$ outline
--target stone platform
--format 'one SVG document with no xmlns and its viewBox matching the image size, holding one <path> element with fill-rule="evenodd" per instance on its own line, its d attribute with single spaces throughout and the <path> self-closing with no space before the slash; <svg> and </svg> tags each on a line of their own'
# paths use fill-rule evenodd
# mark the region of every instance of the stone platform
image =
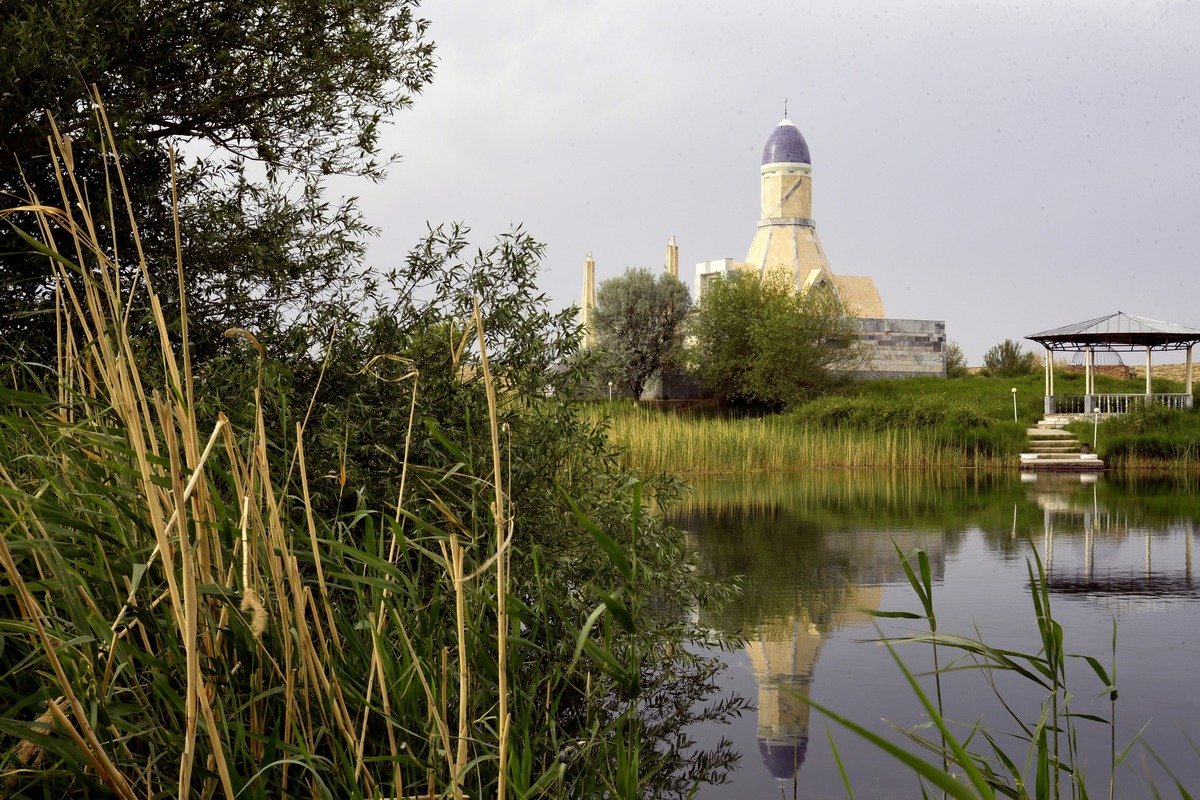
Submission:
<svg viewBox="0 0 1200 800">
<path fill-rule="evenodd" d="M 1074 434 L 1054 426 L 1039 423 L 1038 427 L 1027 429 L 1028 442 L 1026 451 L 1020 454 L 1020 466 L 1022 470 L 1073 472 L 1085 472 L 1102 471 L 1107 468 L 1095 453 L 1081 453 L 1082 445 Z"/>
</svg>

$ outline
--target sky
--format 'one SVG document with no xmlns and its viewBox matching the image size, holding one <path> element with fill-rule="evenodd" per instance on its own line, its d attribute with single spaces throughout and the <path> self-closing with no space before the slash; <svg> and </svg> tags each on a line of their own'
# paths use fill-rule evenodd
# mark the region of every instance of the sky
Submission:
<svg viewBox="0 0 1200 800">
<path fill-rule="evenodd" d="M 679 240 L 681 277 L 691 285 L 696 261 L 745 257 L 758 220 L 759 162 L 766 139 L 787 110 L 809 143 L 813 165 L 813 219 L 834 273 L 873 277 L 890 317 L 946 320 L 947 337 L 960 343 L 972 365 L 996 342 L 1119 311 L 1200 327 L 1200 3 L 1193 0 L 955 2 L 951 0 L 764 2 L 584 2 L 430 0 L 421 8 L 439 52 L 435 80 L 384 133 L 384 148 L 401 156 L 385 182 L 337 184 L 338 192 L 358 195 L 367 220 L 381 230 L 368 255 L 381 270 L 398 263 L 430 224 L 464 222 L 478 247 L 518 224 L 547 246 L 540 285 L 556 308 L 579 302 L 585 253 L 595 254 L 598 280 L 619 276 L 629 266 L 661 269 L 668 235 Z"/>
</svg>

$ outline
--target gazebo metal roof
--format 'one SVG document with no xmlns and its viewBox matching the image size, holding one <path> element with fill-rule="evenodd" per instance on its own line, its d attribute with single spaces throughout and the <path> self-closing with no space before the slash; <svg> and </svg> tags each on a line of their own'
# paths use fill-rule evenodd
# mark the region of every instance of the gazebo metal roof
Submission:
<svg viewBox="0 0 1200 800">
<path fill-rule="evenodd" d="M 1079 350 L 1101 345 L 1114 350 L 1132 351 L 1147 348 L 1154 350 L 1182 350 L 1200 342 L 1200 330 L 1181 325 L 1118 312 L 1117 313 L 1030 335 L 1025 338 L 1039 343 L 1051 350 Z"/>
</svg>

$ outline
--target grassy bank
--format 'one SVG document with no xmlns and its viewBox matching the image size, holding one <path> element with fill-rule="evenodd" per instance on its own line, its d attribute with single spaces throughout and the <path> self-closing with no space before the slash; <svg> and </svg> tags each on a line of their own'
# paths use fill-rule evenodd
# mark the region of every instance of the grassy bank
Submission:
<svg viewBox="0 0 1200 800">
<path fill-rule="evenodd" d="M 1130 470 L 1162 470 L 1192 472 L 1200 469 L 1200 406 L 1188 411 L 1178 411 L 1152 406 L 1135 409 L 1129 413 L 1104 420 L 1096 427 L 1086 422 L 1074 423 L 1071 428 L 1081 441 L 1092 443 L 1095 436 L 1095 449 L 1111 468 Z"/>
<path fill-rule="evenodd" d="M 1020 430 L 1010 423 L 971 429 L 944 422 L 921 428 L 891 424 L 874 428 L 805 420 L 803 413 L 752 418 L 687 415 L 625 403 L 589 406 L 593 419 L 607 419 L 611 441 L 623 447 L 626 464 L 646 471 L 690 474 L 780 471 L 818 468 L 880 468 L 987 467 L 1006 463 L 1005 456 L 1019 451 Z"/>
<path fill-rule="evenodd" d="M 706 406 L 677 409 L 633 404 L 627 400 L 586 406 L 593 421 L 607 420 L 612 440 L 624 448 L 624 463 L 642 470 L 688 474 L 761 472 L 821 468 L 1010 468 L 1025 444 L 1025 430 L 1043 417 L 1043 384 L 1041 374 L 1013 378 L 972 376 L 958 379 L 921 378 L 867 381 L 850 385 L 839 393 L 815 400 L 782 414 L 751 417 L 734 415 Z M 1112 467 L 1191 469 L 1200 463 L 1200 413 L 1152 411 L 1102 424 L 1099 451 Z M 1097 376 L 1097 390 L 1110 393 L 1144 392 L 1144 383 Z M 1067 373 L 1056 376 L 1056 390 L 1065 394 L 1083 393 L 1083 375 Z M 1155 380 L 1155 392 L 1180 391 L 1175 382 Z M 1091 426 L 1077 426 L 1081 440 L 1091 441 Z M 1014 387 L 1017 418 L 1014 422 Z"/>
</svg>

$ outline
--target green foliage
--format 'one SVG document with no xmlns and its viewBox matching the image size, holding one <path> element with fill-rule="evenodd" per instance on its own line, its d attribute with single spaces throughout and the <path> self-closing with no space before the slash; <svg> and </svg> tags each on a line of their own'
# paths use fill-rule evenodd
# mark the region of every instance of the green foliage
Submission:
<svg viewBox="0 0 1200 800">
<path fill-rule="evenodd" d="M 816 290 L 800 294 L 785 280 L 739 271 L 710 281 L 688 328 L 694 342 L 687 359 L 708 392 L 730 404 L 777 409 L 796 405 L 832 390 L 846 381 L 843 373 L 860 363 L 853 321 L 828 292 Z"/>
<path fill-rule="evenodd" d="M 1171 466 L 1187 468 L 1200 462 L 1200 412 L 1195 408 L 1188 411 L 1173 410 L 1159 405 L 1140 405 L 1121 415 L 1116 415 L 1103 421 L 1099 426 L 1097 450 L 1105 461 L 1115 466 Z M 1092 424 L 1077 423 L 1071 427 L 1084 441 L 1091 441 Z"/>
<path fill-rule="evenodd" d="M 1020 343 L 1010 339 L 1006 339 L 1002 342 L 993 346 L 985 353 L 983 365 L 988 374 L 1003 377 L 1023 376 L 1037 371 L 1041 365 L 1041 359 L 1034 353 L 1023 348 Z"/>
<path fill-rule="evenodd" d="M 600 285 L 596 296 L 595 323 L 598 351 L 606 369 L 625 387 L 635 399 L 640 397 L 648 381 L 675 360 L 683 335 L 683 322 L 691 308 L 691 300 L 686 285 L 665 271 L 656 278 L 646 269 L 631 268 L 621 277 L 605 280 Z"/>
<path fill-rule="evenodd" d="M 946 345 L 945 352 L 946 374 L 946 378 L 961 378 L 965 377 L 969 374 L 967 360 L 959 344 L 954 341 L 949 341 Z"/>
<path fill-rule="evenodd" d="M 116 316 L 134 300 L 158 309 L 154 280 L 116 287 L 110 247 L 75 231 L 82 262 L 52 261 L 61 279 L 73 276 L 84 290 L 79 307 L 62 311 L 62 373 L 4 363 L 36 392 L 0 389 L 0 727 L 0 769 L 12 796 L 400 797 L 428 790 L 441 796 L 597 796 L 612 790 L 678 798 L 724 775 L 735 759 L 725 743 L 704 751 L 689 743 L 686 727 L 698 719 L 724 719 L 745 707 L 737 698 L 705 706 L 719 662 L 694 654 L 710 641 L 681 610 L 706 606 L 726 591 L 697 576 L 683 534 L 649 511 L 650 500 L 668 502 L 679 487 L 667 480 L 645 483 L 620 469 L 604 435 L 545 389 L 568 391 L 574 374 L 548 379 L 544 368 L 569 354 L 577 334 L 567 315 L 550 313 L 532 287 L 541 247 L 518 231 L 468 259 L 464 230 L 434 230 L 392 279 L 420 289 L 358 317 L 346 307 L 320 340 L 293 335 L 289 359 L 274 359 L 245 331 L 228 353 L 191 372 L 186 335 L 174 343 L 164 314 L 152 316 L 153 327 L 130 330 Z M 37 231 L 53 227 L 63 216 L 39 211 Z"/>
<path fill-rule="evenodd" d="M 0 21 L 0 153 L 0 194 L 60 204 L 62 195 L 45 145 L 52 128 L 44 110 L 52 108 L 58 131 L 74 140 L 67 155 L 79 187 L 100 198 L 119 181 L 106 149 L 120 152 L 125 190 L 143 233 L 139 243 L 151 275 L 173 281 L 175 258 L 169 150 L 178 147 L 181 242 L 187 271 L 190 333 L 197 362 L 221 350 L 222 331 L 233 325 L 256 331 L 269 346 L 285 330 L 304 327 L 302 336 L 325 329 L 339 304 L 367 291 L 360 262 L 366 228 L 351 200 L 336 203 L 324 196 L 325 175 L 381 177 L 390 158 L 378 148 L 380 127 L 432 79 L 433 50 L 412 0 L 341 0 L 331 3 L 252 0 L 167 4 L 122 0 L 50 0 L 8 3 Z M 0 338 L 22 358 L 52 363 L 54 342 L 53 291 L 48 264 L 6 226 L 0 236 Z M 137 253 L 128 224 L 110 225 L 107 211 L 95 216 L 127 283 L 138 274 Z M 92 87 L 105 102 L 104 115 L 114 135 L 110 144 L 102 136 Z M 131 312 L 134 326 L 152 326 L 147 307 L 136 303 Z M 169 293 L 163 298 L 169 318 L 178 319 L 180 305 Z M 74 252 L 68 238 L 59 237 L 60 251 Z M 124 197 L 113 210 L 118 222 L 124 213 Z"/>
<path fill-rule="evenodd" d="M 926 429 L 948 424 L 970 427 L 986 426 L 998 422 L 974 406 L 940 397 L 923 397 L 912 402 L 894 403 L 880 396 L 834 396 L 820 399 L 799 407 L 794 414 L 796 418 L 823 425 L 844 426 L 873 430 L 882 430 L 890 428 L 909 428 Z"/>
<path fill-rule="evenodd" d="M 1024 428 L 1010 420 L 998 420 L 972 405 L 936 396 L 929 396 L 899 401 L 873 396 L 839 396 L 824 398 L 798 407 L 793 415 L 795 420 L 823 426 L 840 427 L 871 431 L 898 430 L 925 431 L 937 441 L 963 448 L 964 452 L 976 455 L 991 456 L 1016 455 L 1024 440 Z"/>
<path fill-rule="evenodd" d="M 930 633 L 889 636 L 877 625 L 879 636 L 939 736 L 935 739 L 923 731 L 925 723 L 909 728 L 892 723 L 893 728 L 923 750 L 936 754 L 938 762 L 928 761 L 863 726 L 816 703 L 811 704 L 823 714 L 908 767 L 920 780 L 924 795 L 927 784 L 941 789 L 944 796 L 973 800 L 1002 796 L 1022 800 L 1054 800 L 1089 796 L 1088 785 L 1097 788 L 1078 751 L 1083 722 L 1097 724 L 1107 730 L 1110 746 L 1104 774 L 1110 799 L 1115 793 L 1115 771 L 1141 737 L 1141 730 L 1119 751 L 1116 744 L 1117 713 L 1116 620 L 1113 624 L 1112 649 L 1108 668 L 1095 656 L 1069 653 L 1065 644 L 1065 629 L 1053 616 L 1046 572 L 1035 548 L 1032 561 L 1027 563 L 1032 611 L 1040 643 L 1038 651 L 1022 651 L 989 645 L 976 630 L 975 636 L 938 633 L 927 557 L 921 549 L 901 557 L 910 586 L 922 604 L 922 614 L 904 611 L 867 611 L 877 618 L 925 619 Z M 962 676 L 968 670 L 982 672 L 988 686 L 1015 724 L 1015 730 L 998 730 L 979 718 L 968 725 L 952 723 L 953 714 L 944 707 L 941 686 L 943 677 Z M 924 644 L 932 648 L 936 696 L 931 699 L 896 650 L 898 644 Z M 1068 689 L 1068 676 L 1088 675 L 1089 670 L 1100 696 L 1109 698 L 1108 718 L 1075 710 L 1075 699 L 1079 692 Z M 1039 692 L 1043 698 L 1031 714 L 1021 716 L 1018 703 L 1001 692 L 1005 675 Z M 942 668 L 938 666 L 938 648 L 959 654 L 957 658 Z M 915 559 L 921 565 L 919 578 L 910 565 Z M 1079 671 L 1067 669 L 1070 664 L 1079 664 Z"/>
<path fill-rule="evenodd" d="M 872 399 L 898 409 L 911 405 L 931 403 L 945 404 L 949 408 L 972 410 L 994 422 L 1013 422 L 1012 388 L 1017 388 L 1019 419 L 1023 424 L 1032 423 L 1042 417 L 1044 389 L 1041 374 L 1009 378 L 981 375 L 973 375 L 960 380 L 945 380 L 937 378 L 920 378 L 862 381 L 854 384 L 849 393 L 852 396 Z M 1056 384 L 1062 381 L 1064 386 L 1070 386 L 1077 380 L 1082 392 L 1082 376 L 1061 375 L 1056 377 Z"/>
</svg>

